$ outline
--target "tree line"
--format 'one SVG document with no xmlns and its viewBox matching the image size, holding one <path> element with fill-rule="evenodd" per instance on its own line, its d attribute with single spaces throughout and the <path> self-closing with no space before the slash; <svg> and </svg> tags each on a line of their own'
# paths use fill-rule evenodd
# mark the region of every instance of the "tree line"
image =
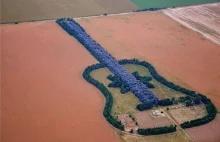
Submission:
<svg viewBox="0 0 220 142">
<path fill-rule="evenodd" d="M 105 67 L 103 64 L 94 64 L 96 65 L 88 66 L 83 73 L 83 78 L 88 82 L 92 84 L 102 92 L 102 93 L 105 97 L 106 101 L 105 106 L 103 111 L 103 115 L 109 123 L 113 125 L 115 127 L 121 130 L 124 130 L 124 127 L 121 122 L 117 120 L 111 115 L 111 111 L 113 103 L 113 98 L 111 92 L 110 93 L 106 87 L 105 87 L 103 83 L 101 83 L 94 79 L 90 76 L 90 73 L 95 70 L 98 69 Z"/>
<path fill-rule="evenodd" d="M 176 87 L 176 91 L 185 92 L 184 94 L 188 95 L 190 95 L 183 98 L 186 100 L 193 98 L 195 100 L 196 96 L 200 102 L 204 103 L 208 114 L 204 117 L 199 119 L 194 120 L 185 122 L 180 126 L 183 128 L 188 128 L 205 124 L 213 120 L 215 117 L 217 113 L 217 109 L 216 108 L 209 98 L 201 94 L 197 94 L 193 91 L 186 89 L 174 84 L 174 83 L 168 81 L 157 73 L 153 66 L 148 63 L 144 61 L 140 61 L 136 59 L 129 60 L 125 59 L 119 61 L 120 65 L 129 64 L 135 64 L 144 66 L 149 69 L 150 72 L 153 77 L 159 82 L 172 89 Z M 103 83 L 99 83 L 98 81 L 94 79 L 90 76 L 90 72 L 91 72 L 97 69 L 104 68 L 105 66 L 106 65 L 100 63 L 90 66 L 88 66 L 83 73 L 83 78 L 95 86 L 102 92 L 106 99 L 106 103 L 103 112 L 103 114 L 107 121 L 115 127 L 121 130 L 124 130 L 124 126 L 118 121 L 114 118 L 112 117 L 111 112 L 113 101 L 112 95 L 104 85 Z M 165 133 L 170 132 L 171 132 L 175 129 L 170 129 L 173 127 L 169 126 L 167 126 L 163 128 L 165 129 L 169 129 L 166 131 L 162 131 L 160 128 L 155 129 L 155 128 L 141 129 L 139 129 L 139 133 L 148 135 L 153 134 L 151 135 L 161 132 L 161 131 Z M 147 106 L 143 104 L 141 104 L 137 106 L 140 110 L 146 107 L 153 107 L 151 106 Z M 173 86 L 173 88 L 172 88 L 168 86 Z M 152 129 L 156 130 L 156 132 L 153 130 Z"/>
<path fill-rule="evenodd" d="M 158 98 L 142 83 L 129 73 L 124 67 L 120 65 L 116 59 L 103 48 L 94 40 L 90 37 L 82 27 L 74 20 L 70 18 L 63 18 L 56 20 L 56 23 L 60 25 L 65 31 L 75 38 L 93 55 L 98 61 L 106 66 L 114 75 L 119 76 L 121 80 L 129 89 L 142 103 L 146 104 L 151 103 L 155 104 L 158 102 Z"/>
<path fill-rule="evenodd" d="M 143 129 L 138 129 L 137 133 L 141 135 L 148 135 L 146 136 L 151 135 L 155 135 L 164 134 L 171 133 L 176 131 L 176 126 L 172 125 L 168 126 L 160 127 L 151 128 Z"/>
<path fill-rule="evenodd" d="M 147 68 L 155 80 L 156 80 L 162 84 L 174 90 L 182 93 L 187 95 L 189 95 L 183 98 L 187 100 L 186 102 L 188 102 L 187 105 L 191 105 L 192 102 L 190 101 L 194 101 L 195 104 L 200 104 L 201 102 L 205 104 L 206 108 L 208 114 L 204 117 L 199 119 L 194 120 L 185 122 L 182 124 L 181 125 L 182 128 L 188 128 L 205 124 L 213 120 L 215 117 L 217 113 L 217 109 L 216 108 L 209 98 L 206 97 L 206 96 L 199 93 L 196 93 L 195 91 L 184 88 L 178 85 L 175 85 L 174 83 L 167 80 L 163 77 L 159 75 L 153 66 L 149 63 L 144 61 L 140 61 L 137 59 L 133 59 L 127 60 L 129 59 L 124 59 L 119 61 L 119 62 L 121 65 L 128 64 L 135 64 L 143 66 Z"/>
</svg>

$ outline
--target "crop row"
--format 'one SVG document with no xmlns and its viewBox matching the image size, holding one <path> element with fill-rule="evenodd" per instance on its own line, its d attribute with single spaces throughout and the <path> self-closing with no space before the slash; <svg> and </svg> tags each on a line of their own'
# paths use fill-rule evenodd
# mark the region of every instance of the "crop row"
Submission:
<svg viewBox="0 0 220 142">
<path fill-rule="evenodd" d="M 79 24 L 72 19 L 68 18 L 61 18 L 56 21 L 65 31 L 74 37 L 92 54 L 99 62 L 103 64 L 116 76 L 120 77 L 122 82 L 127 86 L 128 86 L 130 90 L 142 103 L 147 104 L 157 104 L 158 100 L 158 98 L 142 83 L 138 80 L 132 75 L 122 66 L 119 64 L 117 60 L 113 57 L 91 38 Z"/>
</svg>

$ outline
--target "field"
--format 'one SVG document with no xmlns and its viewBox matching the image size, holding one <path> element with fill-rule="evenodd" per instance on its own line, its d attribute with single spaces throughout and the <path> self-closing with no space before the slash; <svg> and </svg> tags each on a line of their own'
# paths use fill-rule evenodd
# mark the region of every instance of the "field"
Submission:
<svg viewBox="0 0 220 142">
<path fill-rule="evenodd" d="M 190 28 L 202 34 L 207 38 L 220 45 L 220 20 L 219 22 L 220 16 L 220 3 L 213 3 L 215 4 L 210 4 L 194 6 L 179 8 L 174 9 L 170 9 L 164 10 L 164 13 L 177 21 L 185 26 Z"/>
<path fill-rule="evenodd" d="M 130 92 L 129 92 L 125 94 L 121 94 L 119 88 L 115 88 L 107 87 L 108 85 L 111 81 L 107 79 L 107 76 L 111 74 L 113 74 L 106 68 L 102 68 L 104 69 L 99 69 L 92 72 L 91 71 L 91 76 L 95 79 L 104 84 L 112 94 L 114 98 L 113 108 L 112 115 L 115 116 L 119 114 L 124 114 L 137 112 L 136 108 L 137 104 L 138 104 L 142 103 Z M 158 82 L 154 79 L 150 82 L 155 86 L 155 89 L 151 89 L 155 94 L 157 96 L 161 99 L 167 98 L 171 98 L 173 97 L 178 98 L 182 96 L 186 96 L 184 94 L 180 93 L 168 88 Z M 147 68 L 137 65 L 124 65 L 125 68 L 131 73 L 137 71 L 138 71 L 140 75 L 145 76 L 151 76 Z"/>
<path fill-rule="evenodd" d="M 1 17 L 0 22 L 2 23 L 6 22 L 25 21 L 40 20 L 51 19 L 55 19 L 65 17 L 76 17 L 85 16 L 100 15 L 106 13 L 114 13 L 129 12 L 134 10 L 139 9 L 137 6 L 128 0 L 64 0 L 60 1 L 56 0 L 22 0 L 2 0 L 1 3 Z"/>
<path fill-rule="evenodd" d="M 206 141 L 213 142 L 219 142 L 220 140 L 220 134 L 219 136 L 220 130 L 220 115 L 218 114 L 215 119 L 211 122 L 207 124 L 202 126 L 189 129 L 186 130 L 186 131 L 195 142 L 208 142 Z"/>
<path fill-rule="evenodd" d="M 145 12 L 141 13 L 134 13 L 127 15 L 121 15 L 102 17 L 76 19 L 81 25 L 91 36 L 95 40 L 112 55 L 117 59 L 121 59 L 136 58 L 150 62 L 158 71 L 162 76 L 175 83 L 188 88 L 192 88 L 206 95 L 211 98 L 215 105 L 220 109 L 220 65 L 220 49 L 218 45 L 206 39 L 200 34 L 189 29 L 175 21 L 161 12 Z"/>
<path fill-rule="evenodd" d="M 162 8 L 167 7 L 165 8 L 171 7 L 175 7 L 186 6 L 193 5 L 202 4 L 206 3 L 219 2 L 219 0 L 186 0 L 182 1 L 172 0 L 130 0 L 138 6 L 143 9 L 144 8 Z"/>
<path fill-rule="evenodd" d="M 165 116 L 152 116 L 152 111 L 150 110 L 148 111 L 144 111 L 135 113 L 135 117 L 138 123 L 138 126 L 141 128 L 152 128 L 156 127 L 167 126 L 172 125 L 172 124 L 169 119 Z"/>
<path fill-rule="evenodd" d="M 174 107 L 170 107 L 169 114 L 179 123 L 177 124 L 181 124 L 187 121 L 189 121 L 204 117 L 207 113 L 204 105 L 200 105 L 192 107 L 181 107 L 181 105 L 179 106 L 175 106 L 176 109 L 170 109 Z"/>
<path fill-rule="evenodd" d="M 92 141 L 101 142 L 105 141 L 112 142 L 119 141 L 119 138 L 115 135 L 113 131 L 102 115 L 104 103 L 104 97 L 99 91 L 85 81 L 82 77 L 82 73 L 87 66 L 97 62 L 76 40 L 65 33 L 58 25 L 53 22 L 37 22 L 35 23 L 25 23 L 17 25 L 1 25 L 2 42 L 1 43 L 1 73 L 2 80 L 1 109 L 1 114 L 2 142 L 42 142 L 75 141 L 79 142 Z"/>
</svg>

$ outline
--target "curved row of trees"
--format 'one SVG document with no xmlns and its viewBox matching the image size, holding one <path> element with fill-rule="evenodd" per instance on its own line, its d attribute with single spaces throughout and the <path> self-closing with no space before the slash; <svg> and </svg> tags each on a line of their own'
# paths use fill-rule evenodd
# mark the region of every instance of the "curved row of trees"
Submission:
<svg viewBox="0 0 220 142">
<path fill-rule="evenodd" d="M 56 21 L 64 30 L 72 36 L 76 38 L 96 59 L 101 63 L 105 65 L 114 75 L 120 77 L 122 82 L 127 86 L 128 86 L 130 90 L 142 103 L 147 104 L 155 104 L 158 102 L 158 98 L 142 83 L 138 80 L 132 75 L 122 66 L 119 64 L 117 60 L 113 57 L 106 51 L 87 34 L 86 32 L 77 22 L 70 18 L 61 18 Z"/>
<path fill-rule="evenodd" d="M 107 121 L 115 127 L 121 130 L 124 130 L 124 126 L 111 115 L 111 111 L 113 103 L 113 99 L 111 94 L 105 86 L 101 83 L 91 77 L 90 74 L 93 71 L 105 67 L 105 65 L 101 64 L 94 64 L 96 65 L 89 66 L 86 68 L 83 74 L 83 78 L 87 80 L 87 81 L 95 86 L 102 92 L 106 99 L 106 103 L 103 112 L 103 114 Z M 183 128 L 188 128 L 201 125 L 207 123 L 211 121 L 215 118 L 217 111 L 213 103 L 205 96 L 201 94 L 192 94 L 188 93 L 190 94 L 190 96 L 200 97 L 201 102 L 203 102 L 206 106 L 207 114 L 205 117 L 198 119 L 186 122 L 185 122 L 180 126 Z M 168 133 L 176 131 L 176 127 L 171 125 L 171 126 L 162 127 L 156 128 L 140 129 L 139 128 L 138 133 L 142 135 L 154 135 L 159 134 Z M 157 75 L 159 76 L 158 78 L 162 77 L 160 76 L 159 75 L 153 67 L 153 66 L 148 63 L 144 61 L 140 61 L 136 59 L 130 59 L 132 60 L 123 59 L 125 60 L 120 60 L 119 63 L 123 65 L 125 64 L 129 64 L 146 65 L 145 68 L 146 66 L 149 70 L 148 66 L 149 64 L 151 68 L 151 72 L 149 69 L 151 75 L 154 73 L 153 77 Z M 141 105 L 137 105 L 137 109 L 141 110 L 151 108 L 154 106 L 152 105 L 139 104 Z M 176 85 L 180 90 L 186 90 L 186 92 L 194 92 L 195 91 L 188 90 Z M 109 76 L 108 78 L 113 80 L 114 76 Z M 163 80 L 162 78 L 164 84 L 166 84 L 164 77 Z M 157 81 L 161 83 L 162 83 L 158 79 Z M 175 84 L 171 82 L 172 85 L 175 85 Z M 187 95 L 185 99 L 189 98 L 187 97 Z"/>
<path fill-rule="evenodd" d="M 202 118 L 190 121 L 185 122 L 181 124 L 181 127 L 184 128 L 190 128 L 196 126 L 202 125 L 207 123 L 213 120 L 215 117 L 217 113 L 217 111 L 214 105 L 215 104 L 209 103 L 207 104 L 206 105 L 206 109 L 208 114 Z"/>
<path fill-rule="evenodd" d="M 90 83 L 100 90 L 104 96 L 105 96 L 106 100 L 105 106 L 103 111 L 103 115 L 110 124 L 115 127 L 121 130 L 124 130 L 124 127 L 121 122 L 117 120 L 111 115 L 111 111 L 113 103 L 113 99 L 112 95 L 104 85 L 104 84 L 99 82 L 91 77 L 90 73 L 95 70 L 106 67 L 102 64 L 96 64 L 94 65 L 88 66 L 83 73 L 83 77 L 86 81 Z M 138 134 L 143 135 L 156 135 L 169 133 L 177 131 L 176 130 L 176 126 L 171 125 L 171 126 L 160 127 L 144 129 L 138 129 Z M 147 106 L 152 108 L 154 106 L 151 104 L 149 104 L 145 106 Z"/>
<path fill-rule="evenodd" d="M 124 126 L 122 125 L 120 121 L 118 121 L 111 115 L 111 111 L 113 103 L 113 98 L 111 92 L 110 93 L 106 87 L 105 87 L 103 83 L 101 83 L 94 79 L 90 76 L 90 73 L 95 70 L 98 69 L 105 67 L 103 64 L 94 64 L 96 65 L 88 66 L 83 73 L 83 78 L 88 82 L 92 84 L 101 91 L 103 95 L 104 95 L 106 100 L 105 107 L 104 106 L 103 114 L 107 121 L 115 127 L 121 130 L 124 130 Z"/>
<path fill-rule="evenodd" d="M 205 117 L 198 119 L 190 121 L 185 122 L 182 124 L 181 125 L 182 128 L 188 128 L 205 124 L 213 120 L 215 117 L 217 113 L 217 109 L 216 108 L 209 98 L 206 97 L 206 96 L 196 92 L 182 87 L 178 85 L 175 85 L 174 83 L 167 80 L 163 77 L 159 75 L 153 66 L 149 63 L 144 61 L 140 61 L 137 59 L 133 59 L 127 60 L 129 59 L 124 59 L 119 61 L 119 62 L 121 65 L 128 64 L 134 64 L 143 66 L 147 68 L 155 80 L 156 80 L 162 84 L 172 89 L 180 92 L 184 94 L 189 95 L 189 97 L 193 97 L 195 101 L 195 103 L 200 103 L 200 101 L 204 103 L 206 107 L 207 113 L 207 114 Z"/>
</svg>

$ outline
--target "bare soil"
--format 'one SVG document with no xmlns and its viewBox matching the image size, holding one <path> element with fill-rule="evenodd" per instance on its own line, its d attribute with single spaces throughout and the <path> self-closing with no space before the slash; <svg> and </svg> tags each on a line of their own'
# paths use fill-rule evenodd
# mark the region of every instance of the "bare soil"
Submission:
<svg viewBox="0 0 220 142">
<path fill-rule="evenodd" d="M 164 126 L 168 126 L 172 124 L 166 116 L 152 116 L 152 111 L 150 110 L 148 111 L 136 112 L 135 115 L 136 121 L 138 122 L 138 126 L 141 128 L 151 128 Z"/>
<path fill-rule="evenodd" d="M 1 87 L 2 91 L 1 98 L 1 111 L 2 115 L 1 120 L 2 136 L 1 138 L 2 142 L 88 142 L 90 141 L 99 142 L 107 141 L 112 142 L 120 141 L 110 126 L 102 115 L 102 111 L 105 103 L 103 95 L 94 87 L 85 81 L 82 77 L 82 73 L 87 66 L 97 62 L 82 45 L 81 45 L 73 38 L 67 34 L 56 24 L 52 22 L 38 22 L 36 23 L 27 23 L 16 25 L 1 25 L 0 29 L 2 34 L 1 43 L 1 73 Z"/>
<path fill-rule="evenodd" d="M 26 21 L 38 20 L 51 19 L 55 19 L 65 17 L 76 17 L 85 16 L 100 15 L 106 13 L 113 13 L 130 12 L 134 10 L 139 9 L 137 6 L 128 0 L 30 0 L 2 0 L 1 3 L 1 15 L 0 22 L 5 22 Z"/>
<path fill-rule="evenodd" d="M 183 86 L 189 86 L 193 89 L 198 91 L 208 96 L 214 102 L 218 109 L 220 109 L 220 46 L 206 39 L 200 34 L 189 29 L 167 16 L 160 12 L 145 12 L 141 13 L 136 13 L 125 15 L 110 16 L 87 19 L 79 19 L 77 20 L 93 38 L 117 59 L 130 58 L 136 58 L 147 61 L 154 65 L 160 74 L 169 80 L 174 82 Z"/>
<path fill-rule="evenodd" d="M 219 142 L 220 140 L 220 114 L 218 114 L 215 119 L 211 122 L 205 125 L 204 125 L 197 127 L 194 128 L 186 129 L 186 131 L 195 142 Z"/>
<path fill-rule="evenodd" d="M 195 6 L 184 7 L 180 8 L 170 9 L 164 10 L 164 13 L 180 23 L 189 28 L 190 28 L 195 31 L 199 32 L 205 36 L 207 38 L 220 45 L 220 3 L 214 3 L 212 4 L 207 4 Z"/>
</svg>

